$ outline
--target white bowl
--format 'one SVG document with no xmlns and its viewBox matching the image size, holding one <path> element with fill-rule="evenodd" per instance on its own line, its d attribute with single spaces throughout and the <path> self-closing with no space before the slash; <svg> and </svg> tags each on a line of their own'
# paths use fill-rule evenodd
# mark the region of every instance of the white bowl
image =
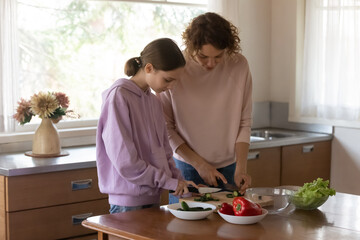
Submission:
<svg viewBox="0 0 360 240">
<path fill-rule="evenodd" d="M 207 217 L 211 214 L 213 213 L 216 208 L 216 206 L 212 204 L 197 202 L 186 201 L 186 202 L 189 206 L 190 207 L 196 207 L 211 208 L 211 210 L 203 211 L 184 211 L 178 210 L 176 209 L 181 208 L 181 203 L 177 203 L 171 204 L 167 206 L 168 209 L 175 217 L 186 220 L 196 220 L 203 219 Z"/>
<path fill-rule="evenodd" d="M 262 210 L 262 214 L 261 215 L 251 216 L 237 216 L 224 214 L 219 211 L 218 212 L 219 215 L 226 221 L 230 223 L 237 224 L 253 224 L 258 222 L 264 218 L 268 213 L 268 211 L 267 210 L 263 208 Z"/>
</svg>

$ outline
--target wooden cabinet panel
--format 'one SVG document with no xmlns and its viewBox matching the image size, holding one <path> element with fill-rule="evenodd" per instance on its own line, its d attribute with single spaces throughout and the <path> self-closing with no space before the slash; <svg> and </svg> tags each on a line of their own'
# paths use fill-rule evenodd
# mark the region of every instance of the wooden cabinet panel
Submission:
<svg viewBox="0 0 360 240">
<path fill-rule="evenodd" d="M 0 239 L 6 239 L 6 227 L 5 210 L 5 178 L 4 176 L 0 176 Z"/>
<path fill-rule="evenodd" d="M 247 166 L 247 170 L 248 174 L 252 177 L 252 183 L 251 187 L 274 187 L 280 185 L 280 179 L 281 157 L 281 147 L 276 147 L 274 148 L 268 148 L 253 150 L 249 151 L 248 158 Z"/>
<path fill-rule="evenodd" d="M 24 239 L 28 240 L 35 239 L 33 240 L 68 238 L 74 236 L 78 236 L 93 233 L 93 231 L 82 226 L 80 222 L 91 214 L 92 216 L 105 214 L 109 214 L 109 205 L 107 199 L 102 199 L 100 200 L 90 201 L 79 203 L 37 209 L 8 213 L 7 214 L 9 225 L 8 224 L 9 239 L 15 239 L 19 240 Z"/>
<path fill-rule="evenodd" d="M 107 198 L 107 195 L 101 194 L 98 187 L 98 181 L 96 168 L 88 168 L 84 169 L 49 173 L 30 175 L 16 176 L 7 178 L 6 187 L 7 193 L 6 210 L 9 212 L 57 205 L 98 199 Z"/>
<path fill-rule="evenodd" d="M 297 185 L 302 186 L 306 182 L 311 182 L 319 177 L 324 178 L 322 179 L 326 180 L 330 179 L 331 151 L 331 141 L 320 142 L 303 144 L 282 147 L 282 162 L 281 181 L 281 185 Z"/>
</svg>

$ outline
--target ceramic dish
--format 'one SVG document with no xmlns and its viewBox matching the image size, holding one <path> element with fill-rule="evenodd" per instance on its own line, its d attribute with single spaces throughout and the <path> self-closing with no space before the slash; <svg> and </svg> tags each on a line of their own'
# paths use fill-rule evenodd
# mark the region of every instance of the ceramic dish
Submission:
<svg viewBox="0 0 360 240">
<path fill-rule="evenodd" d="M 211 208 L 211 210 L 203 211 L 186 211 L 176 210 L 182 207 L 180 203 L 171 204 L 167 206 L 168 209 L 175 217 L 186 220 L 196 220 L 203 219 L 207 217 L 211 214 L 213 213 L 216 208 L 216 206 L 212 204 L 205 203 L 199 202 L 193 202 L 187 201 L 186 203 L 188 204 L 190 208 L 192 207 L 196 207 Z"/>
<path fill-rule="evenodd" d="M 237 224 L 253 224 L 258 222 L 262 220 L 268 213 L 268 211 L 267 210 L 263 208 L 262 210 L 262 214 L 261 215 L 251 216 L 237 216 L 224 214 L 219 211 L 218 212 L 219 215 L 226 221 L 230 223 Z"/>
</svg>

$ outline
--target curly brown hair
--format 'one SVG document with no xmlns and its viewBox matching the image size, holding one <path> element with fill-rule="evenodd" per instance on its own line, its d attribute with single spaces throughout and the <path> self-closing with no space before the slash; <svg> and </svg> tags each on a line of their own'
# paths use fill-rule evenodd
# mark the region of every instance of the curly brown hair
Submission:
<svg viewBox="0 0 360 240">
<path fill-rule="evenodd" d="M 213 45 L 216 49 L 226 49 L 227 54 L 232 55 L 241 52 L 240 41 L 238 34 L 238 29 L 233 24 L 217 14 L 212 12 L 208 12 L 194 18 L 183 33 L 182 38 L 185 45 L 185 53 L 189 56 L 194 57 L 202 47 L 204 44 L 209 44 Z"/>
</svg>

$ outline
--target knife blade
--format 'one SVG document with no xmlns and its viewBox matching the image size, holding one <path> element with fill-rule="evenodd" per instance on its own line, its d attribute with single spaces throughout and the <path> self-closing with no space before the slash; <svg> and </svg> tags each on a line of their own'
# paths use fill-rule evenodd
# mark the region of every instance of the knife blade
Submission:
<svg viewBox="0 0 360 240">
<path fill-rule="evenodd" d="M 222 188 L 208 187 L 199 187 L 198 191 L 200 194 L 209 193 L 213 193 L 218 192 L 222 190 Z"/>
<path fill-rule="evenodd" d="M 229 191 L 236 191 L 240 192 L 240 191 L 242 187 L 245 182 L 243 178 L 242 180 L 239 187 L 236 186 L 236 185 L 228 183 L 224 184 L 223 185 L 223 189 Z"/>
<path fill-rule="evenodd" d="M 239 189 L 236 185 L 228 183 L 227 183 L 223 185 L 223 190 L 229 191 L 233 192 L 231 191 L 239 191 Z"/>
</svg>

